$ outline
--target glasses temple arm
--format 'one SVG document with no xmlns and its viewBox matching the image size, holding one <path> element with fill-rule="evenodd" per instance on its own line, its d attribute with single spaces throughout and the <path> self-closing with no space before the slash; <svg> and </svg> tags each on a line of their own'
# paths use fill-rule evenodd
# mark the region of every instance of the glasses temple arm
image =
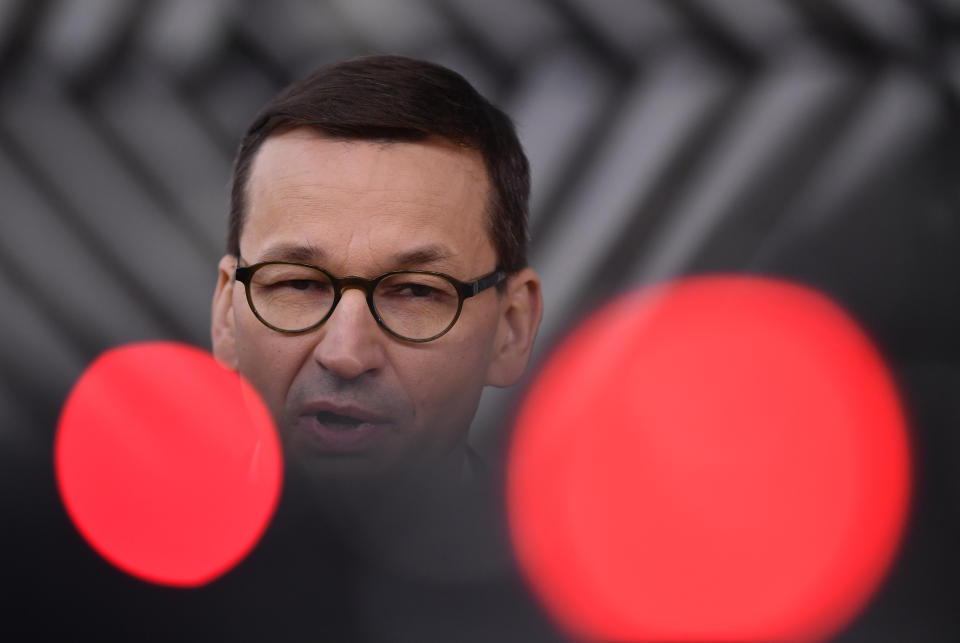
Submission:
<svg viewBox="0 0 960 643">
<path fill-rule="evenodd" d="M 474 296 L 484 290 L 500 283 L 506 278 L 506 273 L 503 271 L 496 271 L 473 283 L 470 296 Z"/>
</svg>

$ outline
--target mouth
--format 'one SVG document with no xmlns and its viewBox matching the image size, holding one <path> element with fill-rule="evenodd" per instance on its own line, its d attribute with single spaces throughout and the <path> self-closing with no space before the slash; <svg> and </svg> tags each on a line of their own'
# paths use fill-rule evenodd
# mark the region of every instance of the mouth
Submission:
<svg viewBox="0 0 960 643">
<path fill-rule="evenodd" d="M 321 411 L 315 415 L 316 420 L 321 424 L 332 430 L 339 431 L 348 431 L 356 429 L 367 422 L 361 418 L 329 411 Z"/>
<path fill-rule="evenodd" d="M 349 407 L 338 407 L 326 404 L 306 408 L 300 418 L 298 432 L 310 450 L 320 455 L 359 455 L 374 450 L 390 432 L 391 422 L 386 418 L 364 409 Z"/>
</svg>

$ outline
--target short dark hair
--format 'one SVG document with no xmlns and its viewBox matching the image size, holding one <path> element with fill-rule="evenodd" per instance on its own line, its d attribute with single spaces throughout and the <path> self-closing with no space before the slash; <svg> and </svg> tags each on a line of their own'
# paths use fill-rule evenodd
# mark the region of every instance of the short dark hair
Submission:
<svg viewBox="0 0 960 643">
<path fill-rule="evenodd" d="M 331 136 L 347 139 L 391 141 L 415 141 L 437 136 L 480 152 L 484 160 L 492 188 L 488 211 L 488 226 L 500 269 L 513 272 L 526 266 L 528 202 L 530 189 L 529 166 L 510 118 L 481 95 L 459 74 L 434 63 L 398 56 L 369 56 L 323 66 L 285 89 L 259 113 L 245 133 L 234 164 L 227 248 L 228 252 L 239 256 L 239 240 L 245 217 L 247 185 L 255 156 L 261 145 L 271 134 L 299 127 L 309 127 Z"/>
</svg>

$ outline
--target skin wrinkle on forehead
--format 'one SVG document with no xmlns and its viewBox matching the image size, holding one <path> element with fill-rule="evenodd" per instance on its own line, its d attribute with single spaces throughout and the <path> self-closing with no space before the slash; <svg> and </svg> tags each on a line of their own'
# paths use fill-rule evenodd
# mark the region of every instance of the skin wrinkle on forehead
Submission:
<svg viewBox="0 0 960 643">
<path fill-rule="evenodd" d="M 471 280 L 480 276 L 462 267 L 457 254 L 439 243 L 426 243 L 421 245 L 413 245 L 395 253 L 382 261 L 376 261 L 379 270 L 366 270 L 369 274 L 333 274 L 338 277 L 355 276 L 370 278 L 392 271 L 408 269 L 413 270 L 427 270 L 446 273 L 462 280 Z M 301 243 L 278 242 L 271 244 L 254 255 L 242 255 L 249 264 L 272 261 L 283 261 L 310 264 L 332 272 L 331 258 L 335 253 L 328 252 L 317 244 L 307 242 Z M 375 252 L 372 242 L 368 238 L 367 249 L 372 256 Z"/>
</svg>

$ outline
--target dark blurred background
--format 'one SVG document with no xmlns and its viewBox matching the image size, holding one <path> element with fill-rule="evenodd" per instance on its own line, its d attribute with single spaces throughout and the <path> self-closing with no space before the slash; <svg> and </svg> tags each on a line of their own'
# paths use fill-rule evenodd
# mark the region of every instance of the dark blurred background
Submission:
<svg viewBox="0 0 960 643">
<path fill-rule="evenodd" d="M 546 315 L 534 361 L 540 362 L 563 334 L 597 305 L 628 288 L 686 273 L 732 271 L 784 276 L 816 287 L 839 301 L 870 333 L 894 370 L 912 424 L 917 466 L 916 495 L 906 540 L 889 579 L 868 609 L 838 641 L 958 641 L 960 633 L 960 193 L 960 0 L 145 0 L 0 0 L 0 504 L 0 532 L 15 546 L 32 543 L 19 557 L 25 575 L 66 528 L 53 483 L 50 453 L 57 416 L 68 389 L 91 359 L 109 346 L 162 337 L 208 347 L 209 303 L 224 242 L 231 160 L 241 133 L 260 107 L 285 85 L 320 64 L 362 54 L 397 53 L 433 60 L 457 70 L 514 118 L 533 167 L 531 262 L 544 279 Z M 493 460 L 502 454 L 520 388 L 486 394 L 473 429 L 473 442 Z"/>
</svg>

